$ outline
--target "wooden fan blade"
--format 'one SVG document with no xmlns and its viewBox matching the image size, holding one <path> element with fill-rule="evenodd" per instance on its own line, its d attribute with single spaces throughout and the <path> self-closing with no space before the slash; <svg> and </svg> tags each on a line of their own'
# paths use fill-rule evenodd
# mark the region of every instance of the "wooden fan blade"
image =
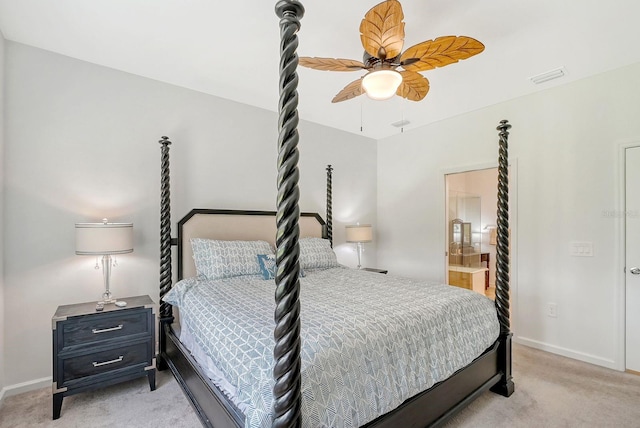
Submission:
<svg viewBox="0 0 640 428">
<path fill-rule="evenodd" d="M 348 59 L 341 59 L 313 57 L 299 57 L 299 65 L 314 69 L 326 71 L 355 71 L 366 68 L 362 62 Z"/>
<path fill-rule="evenodd" d="M 481 53 L 484 49 L 484 45 L 480 42 L 472 38 L 464 36 L 444 36 L 436 39 L 423 42 L 409 48 L 402 54 L 400 63 L 405 70 L 417 72 L 424 71 L 448 65 Z M 416 58 L 419 60 L 403 65 L 403 61 L 411 62 L 411 60 Z"/>
<path fill-rule="evenodd" d="M 362 88 L 361 83 L 362 79 L 361 78 L 357 80 L 350 83 L 344 88 L 332 99 L 332 103 L 335 103 L 348 100 L 356 97 L 360 95 L 364 92 Z"/>
<path fill-rule="evenodd" d="M 365 51 L 374 57 L 382 59 L 386 58 L 389 59 L 397 57 L 401 53 L 405 37 L 402 5 L 396 0 L 390 0 L 381 3 L 375 6 L 365 14 L 360 26 L 361 40 Z"/>
<path fill-rule="evenodd" d="M 403 80 L 396 93 L 398 95 L 412 101 L 419 101 L 425 98 L 430 88 L 428 79 L 418 73 L 410 71 L 403 71 L 399 73 L 403 76 Z"/>
</svg>

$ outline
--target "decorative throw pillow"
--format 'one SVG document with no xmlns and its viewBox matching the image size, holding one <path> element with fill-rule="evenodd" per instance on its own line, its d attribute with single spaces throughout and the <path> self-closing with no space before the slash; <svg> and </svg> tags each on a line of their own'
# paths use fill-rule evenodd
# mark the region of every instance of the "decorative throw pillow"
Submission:
<svg viewBox="0 0 640 428">
<path fill-rule="evenodd" d="M 196 238 L 192 238 L 191 242 L 197 275 L 211 280 L 244 275 L 258 275 L 262 272 L 256 258 L 257 254 L 268 254 L 273 252 L 269 243 L 265 241 L 225 241 Z"/>
<path fill-rule="evenodd" d="M 331 247 L 329 240 L 320 238 L 302 238 L 299 240 L 300 254 L 300 264 L 303 269 L 315 269 L 319 268 L 326 269 L 340 266 L 337 261 L 337 258 L 335 253 Z"/>
<path fill-rule="evenodd" d="M 258 254 L 257 258 L 263 278 L 266 280 L 275 279 L 277 265 L 276 267 L 276 260 L 274 254 Z"/>
<path fill-rule="evenodd" d="M 275 279 L 277 268 L 276 263 L 276 259 L 275 254 L 258 254 L 257 257 L 260 268 L 264 280 L 270 280 Z M 300 266 L 299 277 L 305 277 L 304 270 Z"/>
</svg>

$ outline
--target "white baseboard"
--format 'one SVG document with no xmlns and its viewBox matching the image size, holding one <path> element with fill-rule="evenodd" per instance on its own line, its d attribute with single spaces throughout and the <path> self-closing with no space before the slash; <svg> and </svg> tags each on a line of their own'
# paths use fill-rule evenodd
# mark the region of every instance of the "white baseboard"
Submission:
<svg viewBox="0 0 640 428">
<path fill-rule="evenodd" d="M 549 352 L 570 358 L 619 371 L 620 371 L 619 366 L 614 360 L 607 359 L 589 354 L 549 344 L 535 340 L 522 337 L 514 337 L 514 342 L 537 349 Z"/>
<path fill-rule="evenodd" d="M 0 403 L 7 397 L 34 390 L 39 389 L 46 387 L 50 387 L 52 382 L 52 377 L 46 377 L 12 385 L 7 386 L 0 390 Z"/>
</svg>

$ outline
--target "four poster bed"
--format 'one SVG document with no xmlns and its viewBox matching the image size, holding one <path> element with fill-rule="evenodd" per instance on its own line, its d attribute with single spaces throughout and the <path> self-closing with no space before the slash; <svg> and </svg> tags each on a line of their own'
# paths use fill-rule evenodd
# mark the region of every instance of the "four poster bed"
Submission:
<svg viewBox="0 0 640 428">
<path fill-rule="evenodd" d="M 332 167 L 327 167 L 326 223 L 318 213 L 301 213 L 298 208 L 296 55 L 298 20 L 304 10 L 298 1 L 279 1 L 276 7 L 282 31 L 277 212 L 194 209 L 178 222 L 176 240 L 171 238 L 169 171 L 169 138 L 162 137 L 160 306 L 159 369 L 170 368 L 205 426 L 220 427 L 268 426 L 281 427 L 318 426 L 422 427 L 442 424 L 487 389 L 509 397 L 515 391 L 511 373 L 511 337 L 509 317 L 509 273 L 507 144 L 509 124 L 503 120 L 499 125 L 498 209 L 496 303 L 478 294 L 458 288 L 339 267 L 332 249 Z M 172 284 L 171 245 L 178 247 L 176 285 Z M 179 317 L 174 317 L 174 306 L 179 308 Z"/>
</svg>

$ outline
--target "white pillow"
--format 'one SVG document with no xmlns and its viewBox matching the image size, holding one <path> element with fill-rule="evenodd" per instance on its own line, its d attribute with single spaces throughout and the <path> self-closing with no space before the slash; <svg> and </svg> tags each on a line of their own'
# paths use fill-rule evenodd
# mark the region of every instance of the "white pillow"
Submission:
<svg viewBox="0 0 640 428">
<path fill-rule="evenodd" d="M 273 253 L 273 250 L 268 242 L 264 241 L 226 241 L 195 238 L 191 238 L 191 242 L 197 275 L 210 279 L 218 279 L 244 275 L 257 275 L 261 273 L 259 264 L 257 260 L 257 255 Z"/>
</svg>

